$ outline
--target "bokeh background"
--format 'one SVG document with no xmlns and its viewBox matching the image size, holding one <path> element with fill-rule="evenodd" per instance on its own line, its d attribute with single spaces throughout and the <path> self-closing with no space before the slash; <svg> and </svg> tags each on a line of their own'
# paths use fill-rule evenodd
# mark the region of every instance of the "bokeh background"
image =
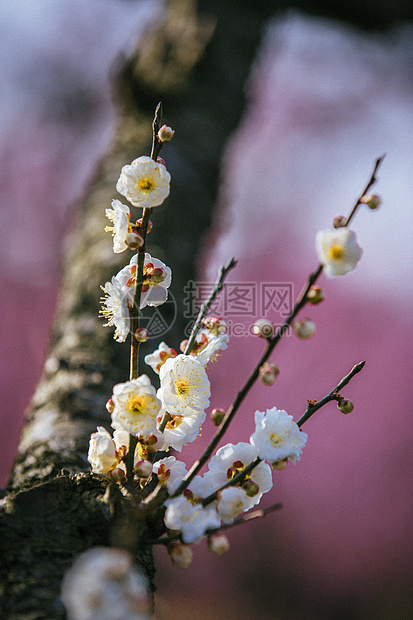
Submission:
<svg viewBox="0 0 413 620">
<path fill-rule="evenodd" d="M 413 35 L 407 3 L 370 3 L 360 6 L 348 2 L 345 16 L 338 4 L 296 6 L 274 3 L 274 15 L 266 22 L 245 89 L 247 102 L 241 121 L 228 142 L 221 165 L 220 188 L 213 210 L 213 226 L 204 232 L 197 258 L 199 281 L 213 282 L 218 266 L 234 254 L 240 262 L 228 280 L 258 290 L 261 283 L 289 283 L 296 293 L 317 262 L 313 243 L 316 231 L 330 226 L 333 216 L 347 213 L 370 176 L 376 157 L 386 152 L 377 188 L 384 202 L 379 212 L 361 211 L 353 224 L 365 253 L 356 271 L 344 278 L 326 281 L 327 299 L 309 314 L 317 325 L 317 335 L 306 343 L 287 336 L 272 357 L 282 370 L 274 387 L 253 389 L 229 433 L 228 441 L 247 440 L 253 429 L 253 411 L 276 405 L 298 418 L 305 409 L 307 398 L 322 398 L 359 360 L 366 359 L 366 367 L 345 392 L 355 403 L 355 413 L 343 417 L 332 404 L 307 423 L 308 444 L 300 462 L 275 476 L 273 490 L 263 505 L 282 500 L 283 510 L 259 522 L 237 528 L 230 534 L 231 550 L 221 559 L 210 555 L 200 543 L 189 572 L 172 566 L 162 550 L 158 550 L 158 614 L 160 618 L 412 618 L 413 537 L 411 395 L 412 277 Z M 42 0 L 38 2 L 4 0 L 0 6 L 0 199 L 2 218 L 0 247 L 2 287 L 0 485 L 6 485 L 28 402 L 41 372 L 57 298 L 65 233 L 76 225 L 76 210 L 116 132 L 116 111 L 111 95 L 111 78 L 133 52 L 138 42 L 163 19 L 166 9 L 162 2 L 122 0 Z M 228 406 L 263 346 L 256 338 L 232 336 L 229 348 L 211 368 L 212 406 Z M 259 302 L 253 313 L 225 317 L 247 327 L 259 315 Z M 198 453 L 199 443 L 181 453 L 189 464 Z M 275 323 L 283 320 L 278 308 L 265 312 Z M 206 423 L 200 443 L 206 443 L 213 431 Z M 215 11 L 215 3 L 204 2 L 202 7 Z M 173 125 L 173 110 L 168 110 L 168 122 Z"/>
</svg>

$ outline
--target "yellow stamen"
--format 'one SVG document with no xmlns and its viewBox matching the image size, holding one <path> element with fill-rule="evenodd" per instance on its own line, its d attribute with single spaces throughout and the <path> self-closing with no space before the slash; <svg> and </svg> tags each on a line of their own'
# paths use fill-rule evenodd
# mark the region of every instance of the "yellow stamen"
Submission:
<svg viewBox="0 0 413 620">
<path fill-rule="evenodd" d="M 150 179 L 146 178 L 142 179 L 141 179 L 138 184 L 139 188 L 143 191 L 149 191 L 153 189 L 153 183 Z"/>
<path fill-rule="evenodd" d="M 176 392 L 180 395 L 184 395 L 188 394 L 190 390 L 190 386 L 186 380 L 178 379 L 180 380 L 175 381 L 175 386 Z"/>
<path fill-rule="evenodd" d="M 154 399 L 147 395 L 141 395 L 139 396 L 134 396 L 129 400 L 127 405 L 129 410 L 131 414 L 138 414 L 136 415 L 148 414 L 148 408 L 151 404 Z"/>
<path fill-rule="evenodd" d="M 336 260 L 340 260 L 343 256 L 343 252 L 342 247 L 338 246 L 333 246 L 329 249 L 328 254 L 329 258 Z"/>
</svg>

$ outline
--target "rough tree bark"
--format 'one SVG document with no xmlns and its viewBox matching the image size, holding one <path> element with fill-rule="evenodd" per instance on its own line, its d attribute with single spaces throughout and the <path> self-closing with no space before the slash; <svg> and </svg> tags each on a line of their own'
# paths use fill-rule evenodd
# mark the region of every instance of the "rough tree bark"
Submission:
<svg viewBox="0 0 413 620">
<path fill-rule="evenodd" d="M 61 578 L 77 554 L 95 545 L 107 545 L 113 542 L 113 522 L 120 517 L 115 511 L 117 490 L 90 472 L 86 457 L 90 433 L 99 425 L 109 426 L 105 405 L 114 384 L 128 377 L 128 347 L 113 342 L 111 330 L 104 330 L 98 316 L 99 287 L 126 262 L 113 254 L 109 237 L 102 232 L 106 223 L 104 213 L 115 193 L 115 185 L 121 166 L 142 154 L 149 153 L 151 122 L 155 105 L 162 99 L 167 121 L 176 129 L 176 134 L 165 155 L 173 181 L 173 189 L 167 205 L 154 215 L 155 232 L 148 242 L 161 247 L 174 275 L 172 292 L 179 305 L 185 283 L 194 277 L 194 260 L 203 233 L 210 224 L 223 146 L 240 118 L 244 103 L 243 87 L 266 20 L 274 12 L 291 6 L 291 2 L 228 0 L 169 0 L 166 20 L 142 42 L 133 60 L 121 71 L 115 90 L 119 102 L 120 118 L 116 143 L 102 162 L 78 217 L 76 228 L 68 240 L 60 303 L 52 331 L 51 342 L 43 376 L 31 404 L 8 491 L 0 506 L 1 545 L 0 588 L 1 618 L 30 620 L 64 618 L 65 612 L 59 597 Z M 361 7 L 359 3 L 329 3 L 334 15 L 373 27 L 389 25 L 393 18 L 411 17 L 412 8 L 402 0 L 387 6 L 372 0 Z M 150 549 L 139 548 L 136 556 L 153 585 L 154 568 Z M 179 339 L 185 326 L 183 314 L 178 312 L 173 326 L 171 340 Z M 312 12 L 325 14 L 326 4 L 314 1 L 294 4 Z M 154 254 L 162 258 L 157 247 Z"/>
</svg>

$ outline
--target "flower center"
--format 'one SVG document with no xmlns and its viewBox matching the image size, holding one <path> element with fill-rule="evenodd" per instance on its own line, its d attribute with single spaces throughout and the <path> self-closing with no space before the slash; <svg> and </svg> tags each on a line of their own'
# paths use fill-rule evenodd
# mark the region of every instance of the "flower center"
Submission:
<svg viewBox="0 0 413 620">
<path fill-rule="evenodd" d="M 331 259 L 335 260 L 339 260 L 341 259 L 343 255 L 343 251 L 342 247 L 338 246 L 332 246 L 329 250 L 328 254 Z"/>
<path fill-rule="evenodd" d="M 187 380 L 183 379 L 178 379 L 175 383 L 175 388 L 177 393 L 182 396 L 183 395 L 187 395 L 190 391 L 190 387 Z"/>
<path fill-rule="evenodd" d="M 137 395 L 139 396 L 134 396 L 129 400 L 127 404 L 129 412 L 132 414 L 142 415 L 150 413 L 149 409 L 154 399 L 147 395 Z"/>
<path fill-rule="evenodd" d="M 153 182 L 148 178 L 144 178 L 139 181 L 138 185 L 141 191 L 151 191 L 153 188 Z"/>
</svg>

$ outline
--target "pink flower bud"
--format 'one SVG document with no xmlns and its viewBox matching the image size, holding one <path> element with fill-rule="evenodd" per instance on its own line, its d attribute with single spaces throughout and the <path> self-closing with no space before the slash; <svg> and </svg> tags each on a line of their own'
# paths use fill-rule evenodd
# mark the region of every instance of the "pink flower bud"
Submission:
<svg viewBox="0 0 413 620">
<path fill-rule="evenodd" d="M 144 328 L 138 328 L 135 332 L 135 339 L 139 342 L 146 342 L 148 339 L 148 335 L 149 337 L 148 331 Z"/>
<path fill-rule="evenodd" d="M 107 402 L 106 404 L 106 408 L 109 413 L 112 414 L 113 410 L 114 412 L 115 405 L 111 397 Z"/>
<path fill-rule="evenodd" d="M 360 199 L 360 202 L 367 205 L 370 209 L 374 210 L 378 208 L 381 204 L 382 200 L 380 196 L 376 194 L 367 194 Z"/>
<path fill-rule="evenodd" d="M 324 291 L 321 287 L 317 285 L 314 285 L 310 287 L 310 288 L 306 298 L 307 302 L 313 305 L 316 305 L 320 303 L 324 300 L 325 296 L 325 292 Z"/>
<path fill-rule="evenodd" d="M 218 533 L 209 537 L 207 542 L 208 548 L 211 552 L 217 555 L 221 555 L 227 551 L 230 546 L 228 538 L 222 533 Z"/>
<path fill-rule="evenodd" d="M 347 218 L 344 216 L 339 215 L 341 216 L 336 216 L 333 221 L 333 225 L 335 229 L 341 228 L 346 226 L 347 222 Z"/>
<path fill-rule="evenodd" d="M 135 250 L 136 250 L 142 247 L 144 243 L 144 241 L 142 237 L 139 233 L 135 232 L 128 232 L 125 239 L 126 244 L 130 249 Z"/>
<path fill-rule="evenodd" d="M 164 124 L 159 130 L 158 133 L 158 138 L 160 142 L 167 142 L 171 140 L 172 139 L 175 132 L 172 128 Z"/>
<path fill-rule="evenodd" d="M 256 321 L 252 328 L 253 334 L 266 339 L 271 338 L 274 334 L 274 327 L 272 322 L 263 318 Z"/>
<path fill-rule="evenodd" d="M 123 482 L 126 478 L 126 476 L 124 470 L 120 468 L 115 468 L 110 472 L 110 476 L 114 482 Z"/>
<path fill-rule="evenodd" d="M 308 319 L 299 319 L 293 322 L 293 328 L 294 332 L 298 338 L 303 340 L 311 338 L 315 334 L 316 328 L 315 323 Z"/>
<path fill-rule="evenodd" d="M 259 378 L 264 385 L 273 385 L 276 378 L 279 374 L 279 369 L 276 365 L 269 362 L 265 362 L 259 370 Z"/>
<path fill-rule="evenodd" d="M 214 408 L 211 413 L 210 417 L 212 422 L 215 426 L 219 426 L 221 423 L 226 414 L 227 413 L 223 410 L 224 409 Z"/>
<path fill-rule="evenodd" d="M 147 460 L 142 460 L 135 464 L 134 471 L 135 475 L 139 477 L 140 478 L 148 478 L 151 476 L 153 467 L 151 462 Z"/>
<path fill-rule="evenodd" d="M 188 546 L 180 543 L 172 543 L 168 545 L 168 552 L 171 559 L 173 563 L 182 568 L 188 568 L 192 561 L 193 555 L 192 549 Z"/>
</svg>

